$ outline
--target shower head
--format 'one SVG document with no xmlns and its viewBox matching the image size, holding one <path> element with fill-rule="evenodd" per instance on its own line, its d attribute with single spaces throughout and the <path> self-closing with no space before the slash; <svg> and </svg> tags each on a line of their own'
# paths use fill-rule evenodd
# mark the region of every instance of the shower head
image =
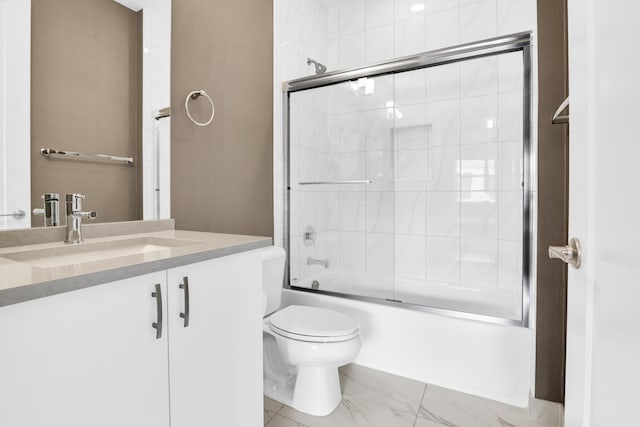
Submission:
<svg viewBox="0 0 640 427">
<path fill-rule="evenodd" d="M 318 74 L 322 74 L 326 72 L 327 68 L 326 66 L 310 58 L 307 58 L 307 65 L 309 65 L 313 64 L 315 68 L 315 73 Z"/>
</svg>

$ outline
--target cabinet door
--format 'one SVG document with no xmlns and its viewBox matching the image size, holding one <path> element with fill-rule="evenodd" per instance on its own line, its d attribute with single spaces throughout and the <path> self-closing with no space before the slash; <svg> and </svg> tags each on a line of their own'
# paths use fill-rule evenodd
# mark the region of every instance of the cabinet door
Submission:
<svg viewBox="0 0 640 427">
<path fill-rule="evenodd" d="M 157 316 L 156 298 L 152 297 L 156 284 L 161 284 L 162 298 L 166 296 L 166 272 L 159 272 L 0 308 L 0 425 L 15 427 L 124 427 L 169 426 L 167 365 L 168 361 L 167 335 L 164 330 L 161 339 L 156 339 L 156 330 L 151 327 Z"/>
<path fill-rule="evenodd" d="M 248 252 L 169 270 L 168 275 L 169 298 L 171 421 L 172 427 L 211 427 L 215 426 L 242 427 L 262 426 L 262 317 L 261 260 L 259 252 Z M 179 315 L 185 312 L 185 289 L 180 287 L 187 276 L 189 290 L 189 323 L 185 328 L 185 319 Z"/>
</svg>

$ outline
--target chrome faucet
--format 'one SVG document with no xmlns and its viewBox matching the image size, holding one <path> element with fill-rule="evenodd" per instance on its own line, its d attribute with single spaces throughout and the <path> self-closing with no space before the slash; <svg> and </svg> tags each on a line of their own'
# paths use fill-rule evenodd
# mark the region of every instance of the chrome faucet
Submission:
<svg viewBox="0 0 640 427">
<path fill-rule="evenodd" d="M 82 211 L 82 199 L 86 199 L 84 195 L 75 193 L 67 193 L 65 197 L 67 232 L 65 243 L 77 244 L 83 242 L 81 226 L 83 218 L 88 219 L 96 218 L 97 214 L 95 211 Z"/>
<path fill-rule="evenodd" d="M 320 265 L 325 267 L 323 268 L 329 268 L 329 261 L 328 259 L 324 260 L 312 258 L 313 257 L 308 257 L 307 260 L 307 265 Z"/>
<path fill-rule="evenodd" d="M 43 208 L 39 208 L 33 209 L 33 215 L 40 215 L 44 217 L 44 227 L 52 226 L 56 226 L 60 225 L 59 212 L 59 193 L 46 193 L 41 196 L 44 204 Z"/>
</svg>

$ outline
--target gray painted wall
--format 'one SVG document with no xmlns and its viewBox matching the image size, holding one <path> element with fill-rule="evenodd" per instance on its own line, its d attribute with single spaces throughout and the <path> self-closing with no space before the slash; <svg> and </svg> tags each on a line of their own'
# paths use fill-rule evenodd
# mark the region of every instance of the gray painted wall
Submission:
<svg viewBox="0 0 640 427">
<path fill-rule="evenodd" d="M 171 210 L 178 229 L 273 236 L 273 40 L 272 1 L 252 0 L 235 0 L 231 2 L 194 0 L 173 2 L 171 95 L 172 115 L 172 169 Z M 185 97 L 191 90 L 203 89 L 215 100 L 216 114 L 211 126 L 199 127 L 190 122 L 184 110 Z M 196 119 L 205 121 L 210 111 L 209 103 L 203 97 L 191 102 L 191 110 Z"/>
<path fill-rule="evenodd" d="M 31 155 L 31 201 L 33 208 L 42 207 L 41 194 L 46 192 L 69 193 L 84 193 L 87 197 L 85 208 L 97 211 L 99 216 L 94 222 L 128 221 L 142 218 L 142 205 L 138 172 L 141 168 L 140 122 L 141 102 L 141 64 L 140 15 L 110 0 L 32 0 Z M 49 160 L 40 155 L 40 148 L 46 148 L 134 157 L 134 166 L 73 160 Z M 43 217 L 32 217 L 33 226 L 42 226 Z M 61 216 L 65 210 L 61 203 Z"/>
<path fill-rule="evenodd" d="M 538 127 L 538 213 L 537 282 L 536 363 L 536 397 L 559 402 L 564 402 L 566 322 L 567 266 L 557 260 L 550 260 L 547 253 L 549 245 L 565 245 L 568 241 L 568 125 L 551 125 L 551 118 L 556 109 L 568 94 L 567 55 L 567 23 L 566 0 L 538 0 L 538 50 L 539 84 Z"/>
</svg>

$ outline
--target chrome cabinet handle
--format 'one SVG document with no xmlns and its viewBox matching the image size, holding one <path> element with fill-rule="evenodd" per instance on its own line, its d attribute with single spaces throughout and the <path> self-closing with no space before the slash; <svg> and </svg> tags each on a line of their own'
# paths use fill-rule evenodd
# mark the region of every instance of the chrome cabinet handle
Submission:
<svg viewBox="0 0 640 427">
<path fill-rule="evenodd" d="M 179 288 L 184 290 L 184 303 L 185 311 L 180 313 L 180 317 L 184 319 L 183 327 L 187 327 L 189 325 L 190 303 L 189 290 L 189 286 L 188 277 L 183 277 L 183 283 L 179 285 Z"/>
<path fill-rule="evenodd" d="M 554 259 L 559 259 L 577 269 L 580 268 L 582 259 L 582 250 L 581 245 L 579 240 L 575 238 L 570 238 L 569 245 L 561 246 L 549 246 L 548 250 L 549 258 Z"/>
<path fill-rule="evenodd" d="M 161 284 L 155 284 L 155 292 L 152 292 L 151 296 L 156 298 L 157 321 L 152 323 L 152 327 L 156 330 L 156 339 L 160 339 L 162 335 L 163 321 L 163 308 L 162 303 Z"/>
</svg>

